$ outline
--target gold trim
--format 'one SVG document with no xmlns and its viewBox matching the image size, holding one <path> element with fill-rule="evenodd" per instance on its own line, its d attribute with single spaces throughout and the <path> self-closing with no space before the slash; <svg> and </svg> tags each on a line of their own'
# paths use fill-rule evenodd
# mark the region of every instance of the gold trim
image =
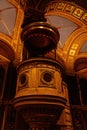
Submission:
<svg viewBox="0 0 87 130">
<path fill-rule="evenodd" d="M 53 1 L 52 3 L 51 1 L 46 9 L 46 13 L 49 14 L 49 12 L 54 13 L 52 12 L 64 13 L 70 17 L 71 15 L 72 17 L 72 18 L 80 21 L 84 23 L 83 24 L 87 25 L 87 15 L 87 11 L 81 7 L 77 5 L 72 2 L 64 1 L 63 2 Z M 86 16 L 83 15 L 85 15 L 86 13 Z"/>
<path fill-rule="evenodd" d="M 0 62 L 4 62 L 3 61 L 7 63 L 9 63 L 11 61 L 5 57 L 1 55 L 0 56 Z"/>
<path fill-rule="evenodd" d="M 72 21 L 77 24 L 77 25 L 81 27 L 82 26 L 86 26 L 83 22 L 76 18 L 71 15 L 64 12 L 63 12 L 51 11 L 53 12 L 49 12 L 44 15 L 46 16 L 50 15 L 49 16 L 55 15 L 56 16 L 60 16 L 68 19 Z"/>
<path fill-rule="evenodd" d="M 71 43 L 71 45 L 69 49 L 68 50 L 68 56 L 69 54 L 69 53 L 71 50 L 75 50 L 75 54 L 74 57 L 76 57 L 78 55 L 81 48 L 84 43 L 87 39 L 87 32 L 83 31 L 85 30 L 79 29 L 80 34 L 79 32 L 76 38 L 74 38 L 74 39 Z M 75 44 L 77 47 L 73 48 L 74 46 Z M 74 35 L 74 37 L 75 37 L 75 36 Z M 69 44 L 69 43 L 68 42 L 68 44 Z M 78 45 L 79 46 L 77 46 L 77 45 Z"/>
<path fill-rule="evenodd" d="M 15 56 L 15 61 L 13 62 L 17 62 L 21 60 L 22 58 L 22 54 L 21 56 L 22 51 L 21 53 L 23 45 L 21 43 L 20 35 L 22 28 L 21 30 L 21 26 L 23 21 L 24 16 L 24 12 L 19 4 L 14 0 L 9 0 L 7 1 L 14 5 L 17 9 L 16 21 L 15 24 L 12 37 L 12 44 L 15 52 L 16 58 Z"/>
<path fill-rule="evenodd" d="M 78 27 L 70 36 L 65 43 L 63 48 L 62 49 L 58 47 L 57 50 L 57 54 L 61 56 L 61 57 L 64 61 L 66 67 L 66 71 L 69 70 L 67 71 L 72 71 L 74 70 L 74 66 L 72 65 L 74 65 L 75 57 L 78 57 L 79 53 L 80 55 L 79 51 L 83 44 L 86 39 L 87 41 L 87 10 L 84 9 L 77 5 L 72 2 L 62 1 L 52 1 L 52 3 L 51 1 L 46 9 L 46 14 L 45 14 L 46 16 L 51 15 L 51 16 L 54 15 L 63 17 L 68 19 L 72 21 L 78 25 Z M 86 56 L 86 53 L 85 54 Z"/>
<path fill-rule="evenodd" d="M 18 8 L 19 7 L 18 3 L 14 0 L 6 0 L 9 2 L 13 5 L 17 7 Z"/>
<path fill-rule="evenodd" d="M 0 32 L 0 39 L 5 42 L 7 42 L 10 46 L 14 46 L 10 43 L 12 43 L 12 38 L 9 36 L 5 34 Z"/>
<path fill-rule="evenodd" d="M 76 57 L 80 56 L 78 55 L 83 55 L 83 53 L 79 53 L 80 50 L 83 44 L 87 39 L 87 31 L 85 31 L 85 30 L 81 28 L 82 29 L 77 30 L 75 35 L 71 37 L 66 45 L 66 48 L 69 44 L 69 48 L 68 46 L 67 51 L 66 57 L 67 57 L 66 61 L 66 65 L 67 69 L 70 69 L 68 68 L 73 69 L 74 66 L 73 65 L 76 59 Z M 84 56 L 87 55 L 87 53 L 84 53 Z M 72 39 L 71 43 L 70 40 L 70 39 Z"/>
<path fill-rule="evenodd" d="M 84 57 L 85 58 L 87 58 L 87 54 L 83 52 L 82 53 L 78 53 L 80 54 L 75 58 L 75 62 L 77 59 L 80 59 Z"/>
<path fill-rule="evenodd" d="M 21 26 L 23 19 L 24 15 L 22 10 L 19 8 L 18 7 L 17 18 L 16 16 L 16 21 L 14 29 L 13 38 L 13 42 L 17 44 L 19 37 L 20 39 Z"/>
</svg>

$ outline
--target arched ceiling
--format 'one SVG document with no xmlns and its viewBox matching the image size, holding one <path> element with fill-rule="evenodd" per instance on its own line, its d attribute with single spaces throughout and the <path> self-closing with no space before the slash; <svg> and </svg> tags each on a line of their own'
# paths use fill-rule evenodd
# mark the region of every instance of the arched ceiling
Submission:
<svg viewBox="0 0 87 130">
<path fill-rule="evenodd" d="M 20 32 L 19 32 L 21 28 L 22 19 L 23 15 L 21 10 L 17 3 L 13 0 L 14 1 L 10 0 L 0 0 L 0 42 L 1 40 L 0 45 L 0 55 L 2 55 L 2 57 L 6 57 L 4 59 L 8 58 L 8 60 L 14 60 L 16 57 L 16 53 L 15 53 L 17 49 L 17 45 L 18 46 L 17 44 L 20 33 L 19 35 Z M 21 16 L 20 14 L 21 12 Z M 20 45 L 20 42 L 19 43 Z"/>
<path fill-rule="evenodd" d="M 0 32 L 4 33 L 11 36 L 13 32 L 16 19 L 16 10 L 17 10 L 11 3 L 6 0 L 0 0 Z"/>
<path fill-rule="evenodd" d="M 51 0 L 8 0 L 1 0 L 0 3 L 0 36 L 1 36 L 3 32 L 7 37 L 12 39 L 13 37 L 13 41 L 11 43 L 9 39 L 9 44 L 13 44 L 10 46 L 15 46 L 12 48 L 19 50 L 20 50 L 20 52 L 17 53 L 19 58 L 20 58 L 21 53 L 20 55 L 18 54 L 22 52 L 21 51 L 20 46 L 21 45 L 17 45 L 18 39 L 19 39 L 22 21 L 20 20 L 24 20 L 21 17 L 22 12 L 20 11 L 19 16 L 18 13 L 18 9 L 20 4 L 23 8 L 25 11 L 25 7 L 30 7 L 28 9 L 28 10 L 30 13 L 31 16 L 32 14 L 32 9 L 34 13 L 35 11 L 35 10 L 40 13 L 43 12 L 45 13 L 45 18 L 46 18 L 48 23 L 49 23 L 57 28 L 60 34 L 60 39 L 57 50 L 57 53 L 61 58 L 63 60 L 66 67 L 66 72 L 69 73 L 77 73 L 75 69 L 77 63 L 79 58 L 79 60 L 85 57 L 85 60 L 87 60 L 87 9 L 87 0 L 69 0 L 65 1 L 61 0 L 60 1 L 56 0 L 57 1 Z M 25 4 L 27 1 L 27 6 Z M 15 5 L 19 4 L 18 5 L 18 6 Z M 85 67 L 87 65 L 86 63 Z M 18 22 L 17 20 L 18 18 Z"/>
<path fill-rule="evenodd" d="M 57 54 L 60 55 L 61 59 L 64 61 L 66 68 L 66 72 L 70 74 L 79 74 L 80 76 L 80 72 L 82 76 L 82 70 L 78 72 L 75 70 L 80 64 L 80 62 L 83 69 L 85 64 L 85 68 L 86 68 L 87 68 L 87 63 L 83 64 L 80 61 L 78 65 L 78 66 L 74 65 L 83 58 L 85 57 L 85 60 L 83 61 L 84 63 L 86 59 L 87 61 L 87 11 L 82 8 L 79 6 L 73 3 L 65 1 L 52 1 L 52 3 L 51 1 L 47 7 L 46 11 L 46 14 L 47 22 L 56 27 L 58 30 L 60 34 L 60 39 L 59 44 L 57 50 Z M 86 76 L 87 71 L 86 69 L 83 72 L 84 73 L 83 75 Z"/>
</svg>

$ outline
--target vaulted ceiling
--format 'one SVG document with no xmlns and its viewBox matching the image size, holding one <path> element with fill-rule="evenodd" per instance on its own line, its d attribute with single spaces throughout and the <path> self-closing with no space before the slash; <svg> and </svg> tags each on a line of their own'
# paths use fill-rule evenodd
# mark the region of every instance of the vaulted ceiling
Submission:
<svg viewBox="0 0 87 130">
<path fill-rule="evenodd" d="M 62 5 L 61 4 L 62 10 L 58 10 L 58 8 L 51 7 L 53 3 L 51 3 L 49 7 L 48 6 L 50 2 L 53 2 L 55 1 L 53 0 L 1 0 L 0 3 L 0 40 L 4 35 L 4 40 L 6 40 L 8 42 L 9 46 L 12 46 L 13 50 L 12 49 L 11 54 L 14 49 L 14 52 L 16 56 L 15 57 L 20 59 L 21 53 L 21 44 L 18 40 L 20 36 L 20 32 L 23 19 L 21 7 L 20 9 L 19 6 L 20 5 L 23 7 L 24 11 L 26 6 L 28 9 L 28 15 L 32 15 L 32 12 L 35 13 L 35 11 L 40 12 L 38 13 L 44 12 L 46 18 L 48 23 L 49 23 L 57 28 L 60 34 L 60 41 L 58 45 L 57 52 L 57 53 L 61 58 L 63 61 L 65 65 L 66 70 L 68 73 L 72 73 L 75 72 L 74 74 L 78 73 L 74 71 L 80 71 L 82 76 L 83 73 L 83 77 L 87 77 L 87 33 L 87 0 L 67 0 L 65 3 L 66 7 L 68 7 L 66 2 L 70 3 L 71 2 L 73 4 L 69 4 L 68 3 L 69 7 L 75 7 L 76 12 L 75 10 L 72 14 L 72 12 L 67 12 L 67 8 L 64 8 L 64 10 Z M 63 0 L 57 0 L 54 4 L 56 7 L 55 3 L 63 2 Z M 3 54 L 4 50 L 5 49 L 1 46 L 0 46 L 2 54 Z M 79 11 L 81 11 L 81 17 L 80 14 L 77 15 L 77 11 L 79 14 Z M 48 8 L 48 10 L 47 12 L 44 8 Z M 25 5 L 26 1 L 27 1 L 27 5 Z M 18 42 L 18 46 L 17 44 Z M 19 55 L 20 53 L 20 57 Z M 83 69 L 84 67 L 84 71 Z"/>
</svg>

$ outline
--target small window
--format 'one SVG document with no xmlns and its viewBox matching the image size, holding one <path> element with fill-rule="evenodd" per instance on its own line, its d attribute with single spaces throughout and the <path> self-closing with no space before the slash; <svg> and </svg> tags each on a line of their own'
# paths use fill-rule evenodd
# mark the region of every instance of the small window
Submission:
<svg viewBox="0 0 87 130">
<path fill-rule="evenodd" d="M 46 84 L 53 84 L 54 80 L 54 74 L 52 72 L 48 71 L 44 71 L 43 73 L 42 71 L 41 78 L 42 82 Z"/>
<path fill-rule="evenodd" d="M 26 87 L 26 85 L 28 81 L 28 76 L 24 73 L 25 74 L 21 74 L 19 77 L 18 82 L 18 90 L 20 90 Z"/>
</svg>

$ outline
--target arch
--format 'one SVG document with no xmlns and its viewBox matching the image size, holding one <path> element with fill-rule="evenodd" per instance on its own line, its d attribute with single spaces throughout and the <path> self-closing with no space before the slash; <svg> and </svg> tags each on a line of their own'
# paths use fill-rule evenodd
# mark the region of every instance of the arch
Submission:
<svg viewBox="0 0 87 130">
<path fill-rule="evenodd" d="M 4 41 L 0 40 L 0 55 L 1 55 L 9 60 L 14 60 L 15 56 L 14 50 L 12 48 L 9 44 Z"/>
</svg>

